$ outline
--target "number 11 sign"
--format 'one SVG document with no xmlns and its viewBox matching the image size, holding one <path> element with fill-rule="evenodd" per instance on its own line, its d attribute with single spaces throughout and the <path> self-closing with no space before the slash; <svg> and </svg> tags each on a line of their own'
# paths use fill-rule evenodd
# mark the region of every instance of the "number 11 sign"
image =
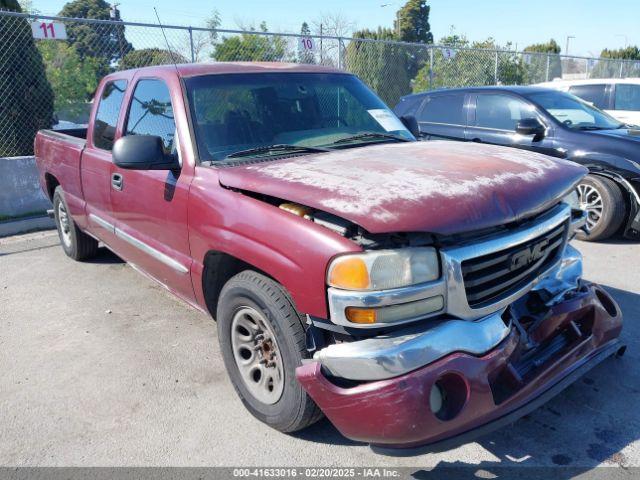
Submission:
<svg viewBox="0 0 640 480">
<path fill-rule="evenodd" d="M 65 26 L 63 23 L 44 21 L 36 21 L 31 23 L 33 38 L 36 39 L 66 40 L 67 38 Z"/>
</svg>

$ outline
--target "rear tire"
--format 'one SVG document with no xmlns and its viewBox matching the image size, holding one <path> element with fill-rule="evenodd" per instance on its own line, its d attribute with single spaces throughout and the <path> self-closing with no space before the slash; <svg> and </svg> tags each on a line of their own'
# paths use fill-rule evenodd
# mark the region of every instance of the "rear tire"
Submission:
<svg viewBox="0 0 640 480">
<path fill-rule="evenodd" d="M 81 231 L 74 222 L 64 197 L 64 193 L 61 187 L 59 186 L 55 189 L 53 198 L 54 216 L 61 244 L 66 255 L 75 260 L 79 261 L 91 258 L 97 254 L 98 248 L 98 241 Z"/>
<path fill-rule="evenodd" d="M 294 308 L 292 302 L 283 287 L 271 279 L 254 271 L 246 270 L 232 277 L 222 289 L 217 309 L 218 337 L 226 369 L 236 391 L 245 406 L 257 419 L 282 432 L 293 432 L 304 428 L 314 423 L 322 417 L 322 413 L 295 378 L 295 369 L 302 364 L 302 359 L 309 357 L 305 344 L 305 333 L 301 317 Z"/>
<path fill-rule="evenodd" d="M 579 240 L 591 241 L 603 240 L 610 237 L 619 230 L 626 217 L 626 206 L 622 191 L 614 181 L 606 177 L 595 175 L 588 175 L 578 184 L 581 206 L 586 209 L 588 216 L 587 221 L 588 235 L 579 230 L 576 236 Z"/>
</svg>

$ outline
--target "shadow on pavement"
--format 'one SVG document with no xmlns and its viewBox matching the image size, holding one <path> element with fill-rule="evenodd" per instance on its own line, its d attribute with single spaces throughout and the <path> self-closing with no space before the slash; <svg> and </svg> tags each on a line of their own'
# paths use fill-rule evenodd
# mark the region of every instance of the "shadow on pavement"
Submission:
<svg viewBox="0 0 640 480">
<path fill-rule="evenodd" d="M 84 260 L 83 259 L 83 263 L 96 264 L 123 264 L 126 262 L 123 260 L 110 250 L 105 247 L 100 247 L 96 256 L 90 259 Z"/>
</svg>

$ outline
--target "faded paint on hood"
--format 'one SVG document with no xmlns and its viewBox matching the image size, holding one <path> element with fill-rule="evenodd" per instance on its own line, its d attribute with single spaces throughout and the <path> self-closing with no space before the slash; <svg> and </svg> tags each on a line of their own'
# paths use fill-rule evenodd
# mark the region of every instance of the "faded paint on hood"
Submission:
<svg viewBox="0 0 640 480">
<path fill-rule="evenodd" d="M 220 182 L 226 186 L 264 194 L 323 210 L 354 222 L 372 233 L 416 231 L 444 234 L 460 233 L 497 226 L 533 215 L 552 205 L 588 172 L 585 168 L 573 163 L 518 149 L 468 143 L 434 141 L 378 145 L 296 157 L 268 162 L 220 169 Z"/>
</svg>

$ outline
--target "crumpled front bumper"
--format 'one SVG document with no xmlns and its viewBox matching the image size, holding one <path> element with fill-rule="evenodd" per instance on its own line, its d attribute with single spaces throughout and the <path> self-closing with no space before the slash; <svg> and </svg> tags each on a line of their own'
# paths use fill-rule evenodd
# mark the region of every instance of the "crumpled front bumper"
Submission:
<svg viewBox="0 0 640 480">
<path fill-rule="evenodd" d="M 438 450 L 452 441 L 462 443 L 477 435 L 485 433 L 489 427 L 499 427 L 506 420 L 512 422 L 572 382 L 576 377 L 621 348 L 618 338 L 622 327 L 622 316 L 614 300 L 602 288 L 583 282 L 579 289 L 549 308 L 543 321 L 531 336 L 512 325 L 508 335 L 493 349 L 481 355 L 462 352 L 451 353 L 425 366 L 392 378 L 359 383 L 354 386 L 341 386 L 324 373 L 320 361 L 315 361 L 299 367 L 296 372 L 299 382 L 340 432 L 348 438 L 373 444 L 380 447 L 408 448 L 426 445 Z M 445 391 L 444 408 L 434 414 L 431 395 L 434 384 Z M 535 342 L 540 348 L 527 349 L 524 344 Z"/>
</svg>

